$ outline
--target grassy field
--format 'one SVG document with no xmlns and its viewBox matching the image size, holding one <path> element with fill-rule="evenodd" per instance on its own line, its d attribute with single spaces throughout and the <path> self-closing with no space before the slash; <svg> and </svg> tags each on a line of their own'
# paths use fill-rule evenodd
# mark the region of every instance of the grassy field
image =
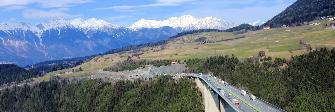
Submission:
<svg viewBox="0 0 335 112">
<path fill-rule="evenodd" d="M 174 41 L 166 45 L 165 49 L 158 52 L 148 52 L 141 56 L 141 58 L 150 59 L 177 59 L 198 58 L 202 58 L 217 55 L 229 55 L 233 54 L 240 58 L 246 58 L 254 55 L 260 51 L 266 51 L 267 55 L 273 57 L 288 58 L 294 55 L 299 55 L 307 52 L 304 50 L 299 50 L 299 41 L 304 40 L 314 48 L 325 47 L 335 47 L 335 31 L 330 29 L 324 28 L 320 26 L 303 26 L 301 27 L 281 28 L 275 29 L 255 31 L 244 34 L 246 38 L 224 42 L 211 43 L 207 44 L 200 45 L 195 43 L 180 43 L 180 39 Z M 228 36 L 225 38 L 232 38 L 233 34 L 221 33 L 221 36 Z M 194 35 L 189 35 L 181 38 L 189 38 Z M 200 34 L 194 34 L 195 37 Z"/>
<path fill-rule="evenodd" d="M 127 56 L 127 54 L 112 54 L 103 56 L 99 57 L 96 57 L 89 61 L 82 64 L 78 66 L 73 68 L 56 71 L 48 73 L 48 74 L 42 77 L 35 78 L 34 80 L 38 81 L 49 80 L 51 76 L 58 76 L 62 78 L 68 78 L 78 76 L 86 76 L 90 75 L 94 72 L 110 66 L 115 64 L 124 60 L 126 60 Z M 79 69 L 80 67 L 83 71 L 68 73 L 69 74 L 65 74 L 65 72 L 71 72 L 72 70 L 73 69 Z"/>
<path fill-rule="evenodd" d="M 187 35 L 168 42 L 168 44 L 154 47 L 143 48 L 139 51 L 144 54 L 134 57 L 134 53 L 130 51 L 116 54 L 105 55 L 105 56 L 95 58 L 74 68 L 52 72 L 43 77 L 37 78 L 34 80 L 48 80 L 50 77 L 55 75 L 66 78 L 77 76 L 82 76 L 89 75 L 96 71 L 101 70 L 121 61 L 125 60 L 129 57 L 135 60 L 138 59 L 143 59 L 158 60 L 162 59 L 183 60 L 193 58 L 204 58 L 219 55 L 234 55 L 240 58 L 247 58 L 256 55 L 260 51 L 266 51 L 267 56 L 283 58 L 289 58 L 292 56 L 307 53 L 307 50 L 299 50 L 299 41 L 304 40 L 314 48 L 324 47 L 328 47 L 332 48 L 335 47 L 335 30 L 324 27 L 324 24 L 319 26 L 305 26 L 285 28 L 279 28 L 267 30 L 252 31 L 241 35 L 235 35 L 231 33 L 221 32 L 209 32 Z M 83 70 L 83 71 L 67 74 L 60 74 L 69 71 L 73 69 L 78 69 L 80 66 Z M 196 41 L 200 38 L 206 38 L 206 41 L 211 41 L 211 43 L 200 44 L 202 43 Z M 236 38 L 242 36 L 246 38 L 237 39 L 229 41 L 221 41 L 223 40 Z"/>
</svg>

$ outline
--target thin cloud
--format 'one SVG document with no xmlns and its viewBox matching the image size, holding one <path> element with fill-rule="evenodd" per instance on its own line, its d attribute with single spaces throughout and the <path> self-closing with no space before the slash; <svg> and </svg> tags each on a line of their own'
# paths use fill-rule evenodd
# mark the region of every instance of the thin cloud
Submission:
<svg viewBox="0 0 335 112">
<path fill-rule="evenodd" d="M 47 8 L 55 8 L 66 7 L 70 7 L 77 4 L 81 4 L 90 2 L 92 0 L 38 0 L 38 2 L 36 2 L 42 6 L 42 7 Z"/>
<path fill-rule="evenodd" d="M 41 19 L 60 18 L 67 18 L 73 15 L 74 14 L 68 14 L 68 8 L 69 8 L 76 5 L 91 2 L 91 0 L 0 0 L 0 8 L 4 8 L 3 9 L 8 11 L 13 10 L 22 10 L 22 16 L 27 19 Z M 36 9 L 31 9 L 31 6 L 33 6 L 35 5 L 37 6 Z"/>
<path fill-rule="evenodd" d="M 158 0 L 157 3 L 164 4 L 178 4 L 187 2 L 196 1 L 194 0 Z"/>
<path fill-rule="evenodd" d="M 99 10 L 111 10 L 120 11 L 127 12 L 136 11 L 136 9 L 141 8 L 157 7 L 172 6 L 177 6 L 177 4 L 167 4 L 156 3 L 152 4 L 138 5 L 131 5 L 115 6 L 103 8 L 96 8 Z"/>
<path fill-rule="evenodd" d="M 63 9 L 47 10 L 48 11 L 43 10 L 31 9 L 27 9 L 29 10 L 24 10 L 22 13 L 23 17 L 29 19 L 45 19 L 58 18 L 62 18 L 69 17 L 70 15 L 66 13 L 67 9 Z"/>
<path fill-rule="evenodd" d="M 81 4 L 90 2 L 92 0 L 0 0 L 0 7 L 10 7 L 21 6 L 25 6 L 34 4 L 38 4 L 40 6 L 44 8 L 59 8 L 70 7 L 76 4 Z"/>
<path fill-rule="evenodd" d="M 30 4 L 34 2 L 36 0 L 0 0 L 0 7 L 16 6 L 22 6 Z"/>
<path fill-rule="evenodd" d="M 16 10 L 25 9 L 26 7 L 25 6 L 17 5 L 15 6 L 13 6 L 5 7 L 5 10 L 11 11 L 12 10 Z"/>
</svg>

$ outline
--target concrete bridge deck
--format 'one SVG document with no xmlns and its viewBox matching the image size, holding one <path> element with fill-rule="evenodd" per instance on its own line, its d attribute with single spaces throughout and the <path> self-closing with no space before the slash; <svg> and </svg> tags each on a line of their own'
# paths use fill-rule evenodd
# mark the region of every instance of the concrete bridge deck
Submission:
<svg viewBox="0 0 335 112">
<path fill-rule="evenodd" d="M 209 75 L 197 74 L 187 74 L 187 76 L 195 78 L 198 86 L 201 90 L 203 93 L 205 107 L 205 111 L 208 112 L 225 112 L 225 111 L 229 112 L 233 111 L 242 112 L 282 112 L 283 110 L 277 107 L 258 98 L 257 98 L 253 100 L 248 94 L 246 95 L 242 95 L 240 89 L 237 88 L 229 84 L 224 84 L 218 79 L 213 76 Z M 233 100 L 238 100 L 240 103 L 240 107 L 236 106 Z"/>
</svg>

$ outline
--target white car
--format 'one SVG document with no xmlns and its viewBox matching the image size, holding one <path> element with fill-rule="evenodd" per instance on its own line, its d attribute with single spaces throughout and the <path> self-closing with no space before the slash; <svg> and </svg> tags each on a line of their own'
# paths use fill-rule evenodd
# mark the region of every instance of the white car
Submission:
<svg viewBox="0 0 335 112">
<path fill-rule="evenodd" d="M 247 92 L 245 90 L 241 90 L 241 94 L 244 96 L 246 96 Z"/>
<path fill-rule="evenodd" d="M 256 100 L 256 96 L 255 96 L 251 94 L 250 97 L 253 101 Z"/>
</svg>

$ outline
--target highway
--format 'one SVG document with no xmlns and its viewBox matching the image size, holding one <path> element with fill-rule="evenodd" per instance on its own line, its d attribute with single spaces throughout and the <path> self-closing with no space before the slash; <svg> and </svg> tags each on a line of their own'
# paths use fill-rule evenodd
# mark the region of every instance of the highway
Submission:
<svg viewBox="0 0 335 112">
<path fill-rule="evenodd" d="M 201 79 L 206 83 L 207 83 L 209 87 L 226 101 L 230 106 L 234 106 L 235 107 L 231 107 L 236 111 L 249 112 L 282 112 L 283 110 L 277 107 L 273 106 L 273 105 L 262 100 L 258 98 L 257 98 L 254 100 L 253 101 L 249 95 L 250 94 L 242 95 L 241 90 L 227 83 L 225 84 L 219 79 L 215 77 L 210 75 L 196 74 L 190 74 L 194 77 L 200 78 Z M 235 99 L 239 101 L 240 102 L 240 106 L 239 108 L 235 105 L 234 104 L 233 99 Z"/>
</svg>

